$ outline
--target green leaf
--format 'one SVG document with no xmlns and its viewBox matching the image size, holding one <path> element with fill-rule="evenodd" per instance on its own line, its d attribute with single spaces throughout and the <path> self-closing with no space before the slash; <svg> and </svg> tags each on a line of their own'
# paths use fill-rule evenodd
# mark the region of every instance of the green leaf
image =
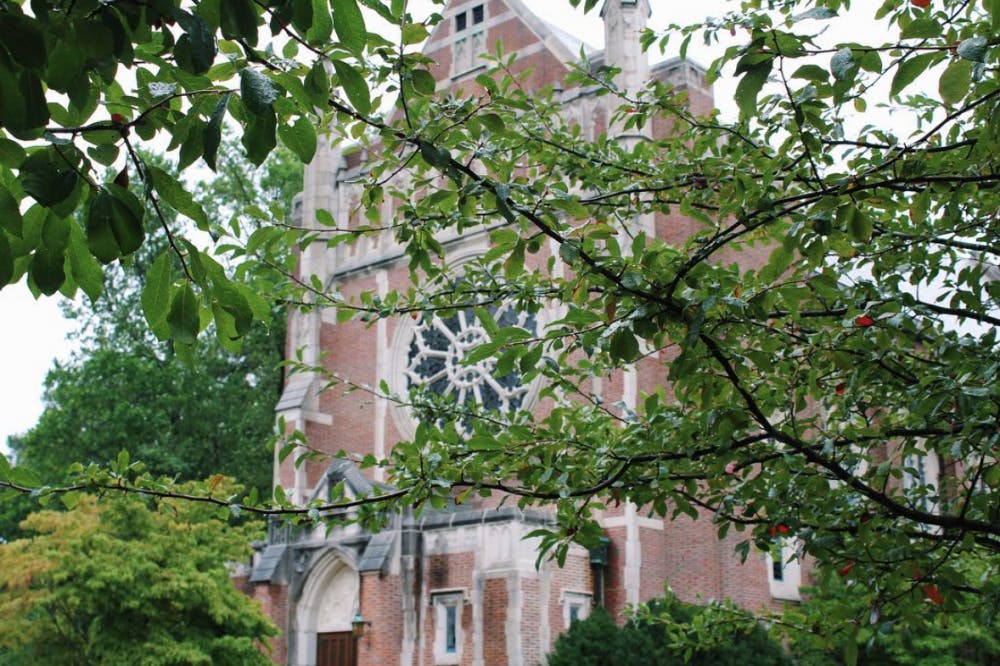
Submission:
<svg viewBox="0 0 1000 666">
<path fill-rule="evenodd" d="M 437 83 L 433 76 L 429 71 L 422 69 L 414 69 L 411 73 L 412 76 L 411 81 L 414 91 L 425 96 L 431 96 L 435 93 Z M 497 114 L 486 114 L 495 116 Z"/>
<path fill-rule="evenodd" d="M 144 210 L 141 204 L 129 191 L 110 183 L 91 196 L 86 218 L 87 243 L 92 254 L 103 263 L 109 263 L 120 256 L 130 254 L 140 247 L 144 238 L 143 218 Z"/>
<path fill-rule="evenodd" d="M 333 63 L 335 71 L 348 99 L 360 115 L 367 116 L 371 110 L 370 92 L 366 81 L 352 66 L 336 59 Z"/>
<path fill-rule="evenodd" d="M 197 297 L 190 284 L 185 283 L 181 288 L 176 291 L 172 299 L 170 309 L 167 315 L 167 322 L 169 326 L 171 337 L 183 344 L 193 344 L 196 340 L 200 327 L 199 306 Z"/>
<path fill-rule="evenodd" d="M 937 58 L 936 54 L 930 53 L 925 53 L 905 60 L 899 64 L 896 72 L 891 83 L 890 96 L 895 96 L 916 80 L 932 63 Z"/>
<path fill-rule="evenodd" d="M 279 91 L 271 79 L 252 68 L 247 67 L 240 72 L 241 81 L 240 85 L 241 99 L 245 108 L 253 114 L 258 116 L 273 115 L 273 104 L 279 95 Z"/>
<path fill-rule="evenodd" d="M 361 55 L 367 40 L 367 34 L 363 16 L 356 0 L 330 0 L 333 12 L 333 23 L 338 39 L 345 48 L 357 55 Z"/>
<path fill-rule="evenodd" d="M 22 146 L 16 142 L 0 137 L 0 165 L 12 168 L 18 168 L 26 158 L 27 154 Z"/>
<path fill-rule="evenodd" d="M 171 291 L 173 280 L 173 274 L 170 256 L 170 250 L 165 250 L 157 258 L 150 267 L 146 275 L 146 282 L 141 293 L 141 303 L 145 317 L 155 335 L 160 339 L 165 339 L 169 337 L 170 329 L 167 323 L 167 318 L 171 304 Z"/>
<path fill-rule="evenodd" d="M 251 0 L 221 0 L 220 7 L 220 28 L 223 36 L 229 39 L 238 40 L 242 39 L 246 41 L 252 46 L 257 44 L 258 32 L 257 14 Z"/>
<path fill-rule="evenodd" d="M 827 7 L 814 7 L 806 11 L 797 15 L 792 18 L 793 22 L 797 22 L 808 19 L 825 20 L 836 17 L 837 13 L 836 11 Z"/>
<path fill-rule="evenodd" d="M 967 60 L 980 63 L 985 62 L 985 56 L 988 45 L 987 39 L 977 36 L 962 41 L 957 47 L 956 50 L 957 55 Z"/>
<path fill-rule="evenodd" d="M 769 59 L 762 62 L 749 66 L 745 74 L 738 83 L 734 97 L 740 110 L 740 115 L 744 118 L 752 116 L 756 111 L 757 97 L 768 77 L 772 68 L 773 60 Z"/>
<path fill-rule="evenodd" d="M 853 51 L 849 48 L 845 47 L 838 50 L 831 58 L 831 72 L 836 80 L 846 80 L 850 79 L 852 70 L 855 66 Z"/>
<path fill-rule="evenodd" d="M 326 107 L 329 101 L 330 89 L 329 80 L 325 66 L 321 61 L 317 61 L 310 69 L 305 78 L 304 86 L 312 101 L 315 106 L 322 108 Z"/>
<path fill-rule="evenodd" d="M 13 236 L 21 238 L 23 230 L 23 220 L 17 202 L 6 189 L 0 188 L 0 228 L 5 229 Z"/>
<path fill-rule="evenodd" d="M 64 269 L 65 257 L 62 252 L 52 252 L 42 246 L 33 254 L 29 268 L 29 274 L 34 283 L 43 294 L 52 295 L 62 286 L 66 278 Z"/>
<path fill-rule="evenodd" d="M 610 342 L 609 351 L 613 360 L 630 362 L 638 358 L 640 351 L 639 344 L 631 330 L 624 328 L 620 328 L 612 337 Z"/>
<path fill-rule="evenodd" d="M 808 64 L 800 67 L 792 74 L 792 78 L 802 79 L 818 83 L 825 83 L 829 78 L 829 72 L 818 65 Z"/>
<path fill-rule="evenodd" d="M 970 60 L 959 59 L 951 62 L 940 77 L 938 86 L 939 94 L 946 105 L 953 106 L 959 103 L 970 91 L 973 64 Z"/>
<path fill-rule="evenodd" d="M 24 191 L 44 206 L 52 207 L 66 200 L 72 193 L 77 184 L 78 176 L 76 171 L 57 146 L 48 146 L 31 154 L 22 164 L 20 170 L 20 182 Z"/>
<path fill-rule="evenodd" d="M 178 212 L 190 218 L 203 231 L 207 231 L 210 224 L 209 220 L 203 208 L 184 187 L 177 179 L 165 171 L 153 165 L 147 165 L 146 169 L 153 181 L 154 188 L 161 198 L 165 202 Z"/>
<path fill-rule="evenodd" d="M 217 152 L 221 142 L 222 126 L 222 122 L 230 98 L 230 94 L 224 94 L 220 100 L 209 119 L 203 131 L 202 137 L 203 149 L 203 158 L 208 166 L 214 171 L 216 170 L 216 160 Z"/>
<path fill-rule="evenodd" d="M 88 249 L 87 240 L 78 224 L 72 223 L 70 227 L 70 235 L 67 253 L 73 278 L 93 304 L 100 297 L 103 291 L 104 274 L 99 263 Z"/>
<path fill-rule="evenodd" d="M 86 231 L 88 247 L 93 256 L 104 263 L 109 263 L 120 257 L 121 251 L 113 232 L 111 223 L 112 213 L 111 197 L 102 189 L 95 195 L 91 196 L 86 216 Z"/>
<path fill-rule="evenodd" d="M 420 141 L 419 148 L 423 159 L 430 165 L 442 170 L 451 164 L 451 155 L 446 149 L 440 148 L 426 141 Z M 506 206 L 505 202 L 498 197 L 498 202 L 502 203 Z"/>
<path fill-rule="evenodd" d="M 32 126 L 26 114 L 25 101 L 21 96 L 20 84 L 13 65 L 7 57 L 4 50 L 0 48 L 0 126 L 8 128 L 15 132 L 28 129 Z"/>
<path fill-rule="evenodd" d="M 42 82 L 37 72 L 30 70 L 24 70 L 19 77 L 19 88 L 27 118 L 27 127 L 32 128 L 42 128 L 48 123 L 50 116 Z"/>
<path fill-rule="evenodd" d="M 69 220 L 62 219 L 50 212 L 45 218 L 42 228 L 41 237 L 42 244 L 46 250 L 55 253 L 63 253 L 69 244 L 70 224 Z"/>
<path fill-rule="evenodd" d="M 306 33 L 306 39 L 310 44 L 321 45 L 328 43 L 332 34 L 333 26 L 329 8 L 329 4 L 327 0 L 312 0 L 312 15 L 309 27 Z"/>
<path fill-rule="evenodd" d="M 283 143 L 304 163 L 311 162 L 317 147 L 317 138 L 316 131 L 312 123 L 306 117 L 300 117 L 293 125 L 283 124 L 278 127 L 278 135 Z"/>
<path fill-rule="evenodd" d="M 942 27 L 938 20 L 932 17 L 928 16 L 915 19 L 904 28 L 901 33 L 901 38 L 906 39 L 925 39 L 937 37 L 942 33 Z"/>
<path fill-rule="evenodd" d="M 248 159 L 254 164 L 259 166 L 276 146 L 276 120 L 273 111 L 268 114 L 260 116 L 251 116 L 244 130 L 241 142 L 245 149 Z"/>
<path fill-rule="evenodd" d="M 402 41 L 404 45 L 411 45 L 419 43 L 426 39 L 429 35 L 427 28 L 421 23 L 406 23 L 403 27 L 401 33 Z"/>
<path fill-rule="evenodd" d="M 212 67 L 217 52 L 214 33 L 202 17 L 180 9 L 175 9 L 173 15 L 179 25 L 185 32 L 188 39 L 187 53 L 189 60 L 187 69 L 194 74 L 202 74 L 206 72 Z"/>
<path fill-rule="evenodd" d="M 0 14 L 0 41 L 13 58 L 25 68 L 40 69 L 45 67 L 47 60 L 47 51 L 43 31 L 40 27 L 38 20 L 24 15 L 17 15 L 10 13 Z"/>
<path fill-rule="evenodd" d="M 88 147 L 87 152 L 92 159 L 100 164 L 107 166 L 113 165 L 117 159 L 120 152 L 118 146 L 112 143 L 107 143 L 101 145 Z"/>
</svg>

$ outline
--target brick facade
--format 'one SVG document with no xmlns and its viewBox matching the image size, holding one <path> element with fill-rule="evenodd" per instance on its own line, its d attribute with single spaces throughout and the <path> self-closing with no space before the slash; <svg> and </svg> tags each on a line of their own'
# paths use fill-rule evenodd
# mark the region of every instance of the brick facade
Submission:
<svg viewBox="0 0 1000 666">
<path fill-rule="evenodd" d="M 649 518 L 641 508 L 625 505 L 608 510 L 602 520 L 610 543 L 606 565 L 592 566 L 590 552 L 574 547 L 562 568 L 549 561 L 536 568 L 536 542 L 522 537 L 552 518 L 547 513 L 515 510 L 493 497 L 422 514 L 396 516 L 385 531 L 372 535 L 355 528 L 293 532 L 275 525 L 258 553 L 249 582 L 253 595 L 284 631 L 272 644 L 275 664 L 315 665 L 317 633 L 348 632 L 360 613 L 364 631 L 357 641 L 357 666 L 456 664 L 467 665 L 540 664 L 570 617 L 570 605 L 598 599 L 618 617 L 628 605 L 661 594 L 667 585 L 688 601 L 730 598 L 751 609 L 776 606 L 768 582 L 768 560 L 757 554 L 741 565 L 733 550 L 740 537 L 732 534 L 721 540 L 709 516 L 671 521 Z M 480 29 L 486 46 L 501 40 L 507 53 L 520 52 L 514 68 L 529 73 L 522 85 L 530 89 L 561 82 L 577 52 L 553 29 L 533 16 L 520 0 L 451 0 L 426 47 L 440 89 L 474 89 L 475 62 L 456 50 L 456 40 Z M 384 457 L 395 442 L 406 437 L 407 415 L 365 391 L 349 391 L 346 384 L 324 388 L 319 377 L 292 374 L 278 410 L 289 427 L 305 431 L 312 449 Z M 319 363 L 350 384 L 377 386 L 398 371 L 393 360 L 413 323 L 406 320 L 336 323 L 336 311 L 291 315 L 288 355 Z M 389 235 L 329 250 L 316 242 L 301 254 L 302 273 L 318 275 L 347 297 L 368 289 L 377 292 L 406 287 L 410 278 L 400 249 Z M 649 68 L 635 41 L 650 11 L 646 0 L 633 4 L 607 0 L 608 42 L 615 46 L 602 56 L 622 67 L 622 87 L 635 90 L 647 76 L 659 77 L 685 92 L 692 111 L 705 114 L 714 106 L 701 68 L 675 60 Z M 316 209 L 325 208 L 339 221 L 349 220 L 361 189 L 349 181 L 361 166 L 356 154 L 346 158 L 335 148 L 323 146 L 307 170 L 301 208 L 303 226 L 311 226 Z M 341 480 L 359 493 L 384 480 L 378 470 L 365 477 L 347 461 L 310 460 L 296 467 L 292 455 L 275 469 L 275 480 L 301 502 Z M 595 379 L 594 387 L 609 404 L 620 400 L 633 404 L 644 393 L 666 386 L 665 356 L 650 356 L 632 371 Z M 591 138 L 609 132 L 605 102 L 589 91 L 566 91 L 567 111 Z M 668 242 L 681 243 L 696 227 L 678 214 L 650 219 L 655 234 Z M 452 256 L 472 256 L 485 250 L 484 233 L 444 239 Z M 669 122 L 657 118 L 648 130 L 656 137 L 670 134 Z M 739 261 L 761 262 L 765 250 L 757 247 Z M 465 33 L 456 33 L 456 15 L 467 13 Z M 528 260 L 541 267 L 549 256 L 544 250 Z M 633 12 L 626 21 L 615 13 Z"/>
</svg>

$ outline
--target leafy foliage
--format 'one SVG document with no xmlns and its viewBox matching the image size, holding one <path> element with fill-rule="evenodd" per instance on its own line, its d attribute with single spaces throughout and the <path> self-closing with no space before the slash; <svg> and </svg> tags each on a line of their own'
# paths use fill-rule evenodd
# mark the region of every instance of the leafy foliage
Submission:
<svg viewBox="0 0 1000 666">
<path fill-rule="evenodd" d="M 607 503 L 628 500 L 660 516 L 711 516 L 721 534 L 742 531 L 741 554 L 770 547 L 769 530 L 782 524 L 811 559 L 865 581 L 871 606 L 858 620 L 848 661 L 873 632 L 872 613 L 906 622 L 937 611 L 968 612 L 970 598 L 1000 606 L 1000 465 L 998 461 L 997 264 L 1000 8 L 996 0 L 916 0 L 850 8 L 844 0 L 751 0 L 719 19 L 647 33 L 646 46 L 727 41 L 722 56 L 708 68 L 709 82 L 734 72 L 738 119 L 690 112 L 683 90 L 659 82 L 626 94 L 611 72 L 583 66 L 563 87 L 586 86 L 607 101 L 611 127 L 641 135 L 654 120 L 672 132 L 632 141 L 588 140 L 580 126 L 562 118 L 560 96 L 529 94 L 519 85 L 512 58 L 499 53 L 492 70 L 475 78 L 483 94 L 437 98 L 420 42 L 441 17 L 414 23 L 401 0 L 362 2 L 399 29 L 398 41 L 369 30 L 358 1 L 133 5 L 91 1 L 3 5 L 0 59 L 0 281 L 24 279 L 38 292 L 100 292 L 93 268 L 149 244 L 131 194 L 96 174 L 95 164 L 116 164 L 141 183 L 170 258 L 152 262 L 143 306 L 151 331 L 186 355 L 211 321 L 225 345 L 271 315 L 265 297 L 285 298 L 363 320 L 474 308 L 491 337 L 471 357 L 540 382 L 548 410 L 501 415 L 355 384 L 393 401 L 418 403 L 431 418 L 385 460 L 397 488 L 376 499 L 335 496 L 323 506 L 291 507 L 282 491 L 276 498 L 286 512 L 314 521 L 334 507 L 443 504 L 452 493 L 510 492 L 526 504 L 552 503 L 560 524 L 544 540 L 561 557 L 572 539 L 591 543 L 598 532 L 595 516 Z M 150 167 L 132 148 L 133 138 L 166 135 L 182 169 L 199 160 L 216 167 L 222 122 L 238 123 L 247 156 L 260 164 L 280 139 L 303 160 L 311 156 L 314 127 L 331 128 L 315 138 L 359 143 L 372 160 L 359 181 L 358 225 L 320 213 L 297 231 L 280 218 L 243 225 L 211 218 L 174 177 Z M 383 233 L 394 236 L 413 274 L 410 290 L 344 296 L 308 261 L 296 273 L 288 247 L 322 250 Z M 632 371 L 670 377 L 670 388 L 625 404 L 606 404 L 592 391 L 592 377 Z M 129 462 L 83 472 L 87 488 L 174 490 Z M 490 323 L 487 305 L 504 301 L 555 314 L 541 334 Z M 446 234 L 488 234 L 490 250 L 459 268 L 448 263 L 441 237 Z M 199 248 L 172 230 L 162 208 L 172 207 L 218 239 L 214 248 Z M 886 32 L 864 44 L 823 28 L 865 20 Z M 40 489 L 30 470 L 0 465 L 0 482 L 22 493 Z M 252 497 L 210 498 L 238 510 L 261 510 Z M 920 477 L 919 460 L 939 460 L 944 481 Z M 135 73 L 134 91 L 113 81 L 120 67 Z M 392 113 L 382 114 L 381 90 L 397 95 Z M 285 451 L 307 443 L 295 434 Z M 65 94 L 44 105 L 47 90 Z"/>
<path fill-rule="evenodd" d="M 785 666 L 792 663 L 780 643 L 769 638 L 766 631 L 760 626 L 754 626 L 746 633 L 721 634 L 716 637 L 718 644 L 702 649 L 692 649 L 673 640 L 669 628 L 673 623 L 687 623 L 695 620 L 702 611 L 698 607 L 681 603 L 673 596 L 648 602 L 645 617 L 627 620 L 623 626 L 618 626 L 604 608 L 599 607 L 586 618 L 573 623 L 568 631 L 558 637 L 547 660 L 548 666 L 599 666 L 604 664 L 666 666 L 680 666 L 684 664 L 730 666 Z"/>
<path fill-rule="evenodd" d="M 972 607 L 959 612 L 942 612 L 931 615 L 922 622 L 898 626 L 891 620 L 875 616 L 871 618 L 877 630 L 858 647 L 857 663 L 890 666 L 970 666 L 995 664 L 1000 657 L 1000 627 L 997 622 L 996 609 Z M 821 621 L 838 627 L 834 640 L 828 640 L 812 632 L 795 632 L 791 651 L 797 663 L 806 666 L 823 666 L 844 663 L 845 653 L 856 643 L 854 619 L 866 612 L 871 612 L 871 596 L 858 581 L 844 581 L 832 572 L 825 572 L 817 580 L 817 586 L 805 590 L 807 602 L 787 615 L 789 619 L 807 626 Z M 979 565 L 973 564 L 972 569 L 980 569 Z"/>
<path fill-rule="evenodd" d="M 152 506 L 138 496 L 97 503 L 92 497 L 78 497 L 74 509 L 64 512 L 42 511 L 29 517 L 23 526 L 32 536 L 0 546 L 0 659 L 6 664 L 155 664 L 159 665 L 224 664 L 271 664 L 259 645 L 277 632 L 258 605 L 235 588 L 225 562 L 245 558 L 251 532 L 212 517 L 202 508 L 184 504 Z"/>
<path fill-rule="evenodd" d="M 107 291 L 87 307 L 72 302 L 63 311 L 76 322 L 81 347 L 68 362 L 58 363 L 47 374 L 45 382 L 45 409 L 35 427 L 7 443 L 18 459 L 50 484 L 65 483 L 70 462 L 105 464 L 125 448 L 142 461 L 151 474 L 192 481 L 223 473 L 266 496 L 271 483 L 269 441 L 273 435 L 273 407 L 280 394 L 282 375 L 279 365 L 284 353 L 284 311 L 276 306 L 271 328 L 255 323 L 237 347 L 210 339 L 188 352 L 193 363 L 179 363 L 172 346 L 157 341 L 143 318 L 143 302 L 150 297 L 146 276 L 151 269 L 170 271 L 169 255 L 160 253 L 167 244 L 166 238 L 155 236 L 126 263 L 102 267 Z M 210 202 L 211 210 L 236 216 L 244 209 L 277 206 L 290 211 L 291 195 L 301 178 L 301 164 L 289 161 L 284 151 L 275 152 L 258 174 L 251 174 L 229 140 L 221 145 L 218 177 L 203 184 L 197 199 Z M 11 499 L 0 522 L 0 536 L 7 539 L 21 534 L 17 525 L 35 506 L 30 502 Z M 149 166 L 167 172 L 171 167 L 157 156 L 144 156 Z"/>
</svg>

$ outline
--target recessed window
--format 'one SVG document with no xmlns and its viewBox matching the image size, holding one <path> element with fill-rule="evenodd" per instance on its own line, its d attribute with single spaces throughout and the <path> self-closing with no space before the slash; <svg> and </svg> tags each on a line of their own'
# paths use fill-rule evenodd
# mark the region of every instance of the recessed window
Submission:
<svg viewBox="0 0 1000 666">
<path fill-rule="evenodd" d="M 467 27 L 467 16 L 466 12 L 461 12 L 455 16 L 455 26 L 456 32 L 465 30 Z"/>
<path fill-rule="evenodd" d="M 784 565 L 780 554 L 772 554 L 772 572 L 773 580 L 778 581 L 784 581 Z"/>
<path fill-rule="evenodd" d="M 479 24 L 484 22 L 484 5 L 476 5 L 472 10 L 473 24 Z"/>
<path fill-rule="evenodd" d="M 789 539 L 782 539 L 779 543 L 775 544 L 772 552 L 768 558 L 768 579 L 771 596 L 777 599 L 794 600 L 800 600 L 801 570 L 796 541 Z"/>
<path fill-rule="evenodd" d="M 459 664 L 461 660 L 461 652 L 463 639 L 462 618 L 462 611 L 464 603 L 464 591 L 449 591 L 447 592 L 432 592 L 432 600 L 435 636 L 434 643 L 434 663 L 441 665 Z"/>
<path fill-rule="evenodd" d="M 562 601 L 564 622 L 565 627 L 569 628 L 572 623 L 578 620 L 582 620 L 589 616 L 592 604 L 592 597 L 589 593 L 577 592 L 564 592 Z"/>
</svg>

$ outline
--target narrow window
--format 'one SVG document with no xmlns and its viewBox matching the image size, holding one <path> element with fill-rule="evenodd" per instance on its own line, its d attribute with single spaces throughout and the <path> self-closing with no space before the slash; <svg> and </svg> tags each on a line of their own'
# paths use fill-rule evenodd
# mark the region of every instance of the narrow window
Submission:
<svg viewBox="0 0 1000 666">
<path fill-rule="evenodd" d="M 578 620 L 582 620 L 588 617 L 592 602 L 592 597 L 589 593 L 583 592 L 577 592 L 565 591 L 561 601 L 563 608 L 564 627 L 568 629 L 572 623 Z"/>
<path fill-rule="evenodd" d="M 478 5 L 473 8 L 472 13 L 473 18 L 472 20 L 473 24 L 478 24 L 483 23 L 484 19 L 484 5 Z"/>
<path fill-rule="evenodd" d="M 784 581 L 784 569 L 782 559 L 780 555 L 772 556 L 772 570 L 773 580 L 778 581 Z"/>
<path fill-rule="evenodd" d="M 467 27 L 467 19 L 466 12 L 461 12 L 455 16 L 455 28 L 456 32 L 464 31 Z"/>
<path fill-rule="evenodd" d="M 449 654 L 455 654 L 457 651 L 457 607 L 454 605 L 449 605 L 445 607 L 445 652 Z"/>
<path fill-rule="evenodd" d="M 462 645 L 463 641 L 462 612 L 465 601 L 465 591 L 440 591 L 431 593 L 431 601 L 434 612 L 434 665 L 456 665 L 462 663 Z"/>
</svg>

